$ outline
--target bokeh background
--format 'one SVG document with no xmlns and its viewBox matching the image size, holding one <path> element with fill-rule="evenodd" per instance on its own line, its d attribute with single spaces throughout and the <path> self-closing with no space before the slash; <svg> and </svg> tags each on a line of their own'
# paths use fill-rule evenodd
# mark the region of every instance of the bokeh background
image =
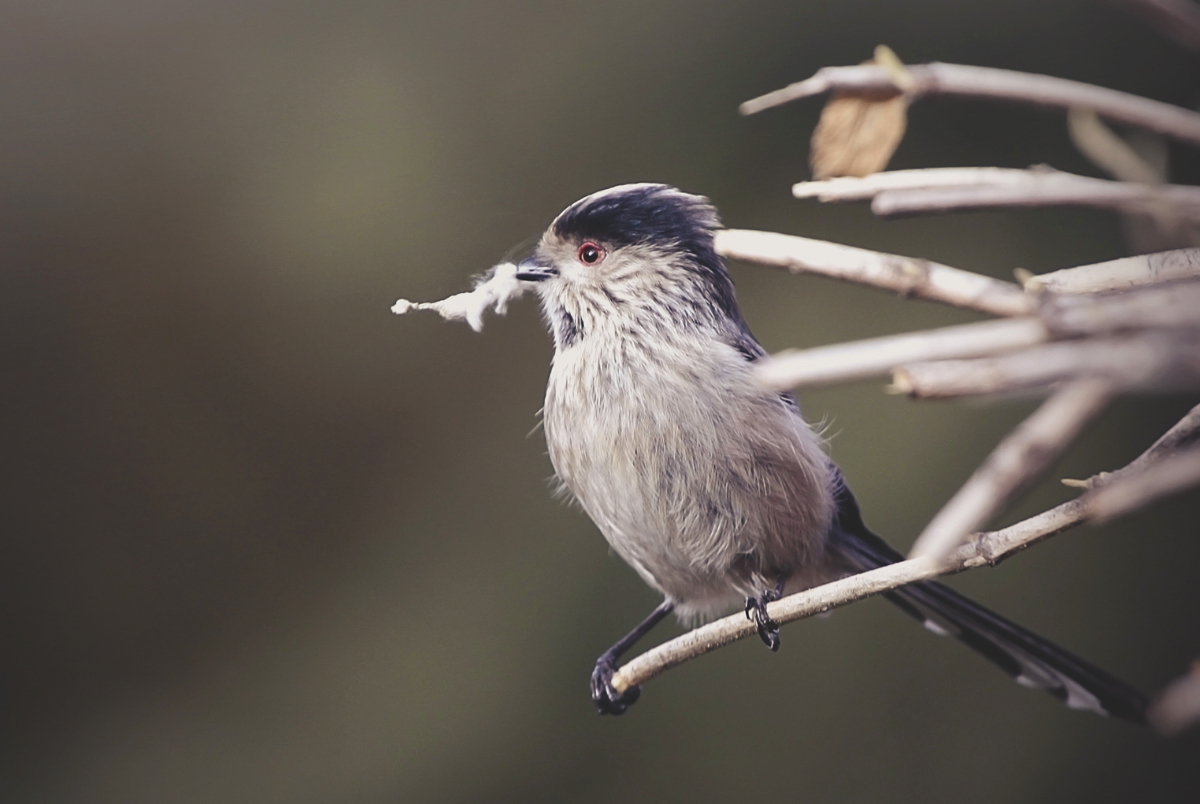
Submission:
<svg viewBox="0 0 1200 804">
<path fill-rule="evenodd" d="M 655 680 L 625 718 L 598 718 L 585 692 L 593 658 L 658 602 L 578 511 L 552 499 L 537 418 L 551 346 L 531 300 L 477 334 L 429 315 L 392 317 L 395 298 L 433 299 L 468 287 L 468 277 L 529 245 L 561 207 L 588 192 L 623 181 L 661 180 L 713 198 L 730 226 L 771 229 L 932 259 L 1002 277 L 1119 257 L 1128 252 L 1113 215 L 1076 210 L 987 213 L 881 222 L 864 207 L 792 201 L 820 104 L 814 100 L 742 120 L 736 104 L 833 64 L 858 63 L 882 41 L 910 63 L 935 59 L 1059 74 L 1194 107 L 1200 99 L 1200 61 L 1112 5 L 1087 0 L 711 2 L 232 2 L 228 0 L 15 0 L 0 11 L 0 353 L 3 357 L 3 546 L 0 574 L 0 800 L 16 802 L 508 802 L 553 801 L 1192 802 L 1200 800 L 1200 734 L 1165 741 L 1125 724 L 1076 713 L 1018 686 L 953 642 L 933 638 L 881 601 L 868 601 L 785 629 L 778 656 L 747 640 Z M 1151 691 L 1179 675 L 1200 652 L 1200 495 L 1190 494 L 1121 521 L 1064 535 L 1001 566 L 956 577 L 955 586 Z M 911 403 L 872 383 L 802 395 L 807 414 L 827 422 L 833 447 L 875 528 L 903 548 L 999 438 L 1037 403 Z M 974 320 L 970 314 L 855 287 L 733 265 L 748 320 L 770 350 Z M 1060 111 L 933 99 L 917 105 L 893 167 L 1042 163 L 1097 175 L 1070 147 Z M 1198 400 L 1171 396 L 1121 400 L 1004 522 L 1067 499 L 1056 479 L 1123 465 Z M 1172 148 L 1173 179 L 1200 182 L 1196 151 Z"/>
</svg>

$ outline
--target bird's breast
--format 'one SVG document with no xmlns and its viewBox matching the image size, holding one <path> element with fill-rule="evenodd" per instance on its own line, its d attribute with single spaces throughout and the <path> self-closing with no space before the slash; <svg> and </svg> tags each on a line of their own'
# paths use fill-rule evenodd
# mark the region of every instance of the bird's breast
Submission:
<svg viewBox="0 0 1200 804">
<path fill-rule="evenodd" d="M 632 339 L 603 338 L 592 332 L 572 348 L 557 351 L 549 380 L 543 416 L 549 454 L 559 478 L 583 506 L 616 551 L 650 583 L 679 604 L 746 592 L 766 576 L 794 573 L 818 554 L 832 510 L 830 469 L 818 437 L 780 397 L 757 383 L 745 358 L 727 344 L 714 340 L 656 338 L 652 347 Z"/>
</svg>

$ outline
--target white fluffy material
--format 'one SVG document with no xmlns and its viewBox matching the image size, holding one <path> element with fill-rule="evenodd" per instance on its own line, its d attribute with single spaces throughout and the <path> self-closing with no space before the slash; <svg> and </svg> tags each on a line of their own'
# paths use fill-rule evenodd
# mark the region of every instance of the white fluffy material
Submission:
<svg viewBox="0 0 1200 804">
<path fill-rule="evenodd" d="M 483 329 L 483 313 L 490 308 L 500 315 L 505 314 L 509 302 L 523 295 L 529 285 L 516 278 L 517 266 L 513 263 L 502 263 L 495 266 L 478 280 L 473 290 L 453 295 L 436 302 L 413 302 L 400 298 L 391 308 L 392 312 L 399 315 L 415 310 L 433 310 L 447 320 L 465 320 L 477 333 Z"/>
</svg>

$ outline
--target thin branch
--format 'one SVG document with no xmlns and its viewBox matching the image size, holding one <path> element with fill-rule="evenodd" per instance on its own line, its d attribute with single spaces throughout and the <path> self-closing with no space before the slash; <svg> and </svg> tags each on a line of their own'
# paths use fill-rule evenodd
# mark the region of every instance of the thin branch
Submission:
<svg viewBox="0 0 1200 804">
<path fill-rule="evenodd" d="M 1020 187 L 1027 183 L 1030 170 L 993 167 L 964 167 L 960 168 L 924 168 L 888 171 L 861 177 L 841 177 L 817 181 L 807 181 L 794 184 L 792 190 L 794 198 L 815 198 L 823 202 L 866 200 L 889 191 L 969 186 Z M 1055 172 L 1049 168 L 1035 168 L 1034 171 Z"/>
<path fill-rule="evenodd" d="M 756 370 L 759 379 L 772 388 L 781 389 L 820 386 L 884 376 L 901 366 L 924 361 L 987 356 L 1046 343 L 1051 336 L 1046 328 L 1037 318 L 1021 317 L 956 326 L 806 349 L 785 351 L 761 361 Z"/>
<path fill-rule="evenodd" d="M 1154 214 L 1167 206 L 1181 219 L 1200 220 L 1200 188 L 1177 185 L 1142 185 L 1066 174 L 1029 171 L 1027 184 L 1022 187 L 974 187 L 926 189 L 887 192 L 876 196 L 871 205 L 872 213 L 884 218 L 922 213 L 936 213 L 973 209 L 997 209 L 1051 206 L 1078 206 L 1101 209 Z"/>
<path fill-rule="evenodd" d="M 1200 484 L 1200 447 L 1194 446 L 1168 458 L 1144 471 L 1117 482 L 1110 483 L 1087 494 L 1086 501 L 1095 520 L 1104 520 L 1114 518 L 1144 506 L 1156 500 L 1179 493 Z"/>
<path fill-rule="evenodd" d="M 1070 484 L 1089 489 L 1095 489 L 1116 481 L 1123 475 L 1129 475 L 1139 472 L 1189 446 L 1200 442 L 1200 405 L 1196 405 L 1175 425 L 1156 441 L 1141 455 L 1124 469 L 1114 473 L 1102 472 L 1085 481 L 1075 481 Z"/>
<path fill-rule="evenodd" d="M 975 540 L 984 552 L 987 563 L 995 565 L 1017 550 L 1023 549 L 1049 537 L 1095 517 L 1088 495 L 1084 495 L 993 534 L 983 534 Z M 1126 466 L 1111 472 L 1101 472 L 1083 481 L 1063 481 L 1065 485 L 1092 490 L 1096 490 L 1134 478 L 1175 455 L 1187 446 L 1200 442 L 1200 404 L 1192 409 L 1137 458 Z"/>
<path fill-rule="evenodd" d="M 761 362 L 756 369 L 759 379 L 772 388 L 783 389 L 826 385 L 872 378 L 918 362 L 985 357 L 1040 345 L 1052 339 L 1105 335 L 1131 329 L 1200 328 L 1200 282 L 1179 282 L 1113 294 L 1047 295 L 1040 302 L 1037 317 L 1018 317 L 824 346 L 805 350 L 786 350 Z M 1194 340 L 1194 336 L 1182 331 L 1173 336 L 1183 344 Z"/>
<path fill-rule="evenodd" d="M 1084 377 L 1059 389 L 1000 443 L 960 489 L 933 518 L 916 540 L 910 552 L 912 558 L 927 557 L 939 564 L 973 532 L 984 525 L 1021 491 L 1037 479 L 1080 433 L 1084 426 L 1104 410 L 1115 393 L 1115 388 L 1105 379 Z"/>
<path fill-rule="evenodd" d="M 842 579 L 789 596 L 767 606 L 769 615 L 778 622 L 787 623 L 828 611 L 854 601 L 914 582 L 951 574 L 986 565 L 994 566 L 1014 554 L 1092 518 L 1086 495 L 997 531 L 979 534 L 956 550 L 945 563 L 939 566 L 927 559 L 912 559 Z M 645 652 L 627 662 L 613 675 L 613 684 L 619 692 L 644 683 L 689 660 L 756 633 L 756 628 L 740 613 L 702 626 Z M 1137 460 L 1124 468 L 1104 475 L 1105 483 L 1116 482 L 1150 466 L 1170 452 L 1163 443 L 1189 443 L 1200 438 L 1200 405 Z"/>
<path fill-rule="evenodd" d="M 1179 217 L 1200 221 L 1200 187 L 1120 182 L 1077 175 L 1042 167 L 1026 169 L 994 168 L 933 168 L 884 172 L 860 178 L 850 177 L 799 183 L 793 186 L 793 195 L 798 198 L 816 197 L 823 201 L 861 200 L 872 197 L 871 211 L 882 217 L 972 209 L 1073 205 L 1115 210 L 1157 213 L 1166 208 Z"/>
<path fill-rule="evenodd" d="M 1096 264 L 1065 269 L 1028 277 L 1022 281 L 1028 291 L 1045 290 L 1062 294 L 1091 293 L 1126 289 L 1182 279 L 1200 279 L 1200 248 L 1186 248 L 1152 254 L 1129 257 Z"/>
<path fill-rule="evenodd" d="M 794 273 L 808 272 L 894 291 L 903 295 L 938 301 L 999 316 L 1028 315 L 1034 311 L 1037 301 L 1015 284 L 925 260 L 878 252 L 817 240 L 769 232 L 742 230 L 725 230 L 716 233 L 715 248 L 721 256 L 785 268 Z"/>
<path fill-rule="evenodd" d="M 1092 163 L 1119 181 L 1157 185 L 1166 182 L 1166 176 L 1156 165 L 1152 165 L 1127 142 L 1110 129 L 1093 110 L 1076 107 L 1068 110 L 1068 132 L 1073 143 Z"/>
<path fill-rule="evenodd" d="M 1189 49 L 1200 53 L 1200 7 L 1190 0 L 1112 0 L 1118 5 L 1141 17 L 1162 34 Z"/>
<path fill-rule="evenodd" d="M 983 67 L 938 63 L 906 66 L 906 72 L 912 80 L 911 98 L 926 95 L 944 95 L 991 98 L 1062 108 L 1090 108 L 1108 119 L 1152 130 L 1191 143 L 1200 144 L 1200 114 L 1173 105 L 1102 87 L 1054 77 Z M 832 91 L 873 91 L 898 88 L 889 69 L 874 65 L 824 67 L 810 78 L 743 103 L 739 112 L 748 115 L 795 100 Z"/>
<path fill-rule="evenodd" d="M 1147 714 L 1149 722 L 1159 733 L 1168 736 L 1177 735 L 1200 722 L 1200 659 L 1193 663 L 1190 672 L 1168 685 L 1152 704 Z"/>
<path fill-rule="evenodd" d="M 1070 337 L 1111 333 L 1123 330 L 1142 328 L 1200 328 L 1200 281 L 1183 281 L 1169 284 L 1131 290 L 1121 293 L 1065 295 L 1047 294 L 1039 307 L 1038 316 L 1056 337 Z"/>
<path fill-rule="evenodd" d="M 909 560 L 848 577 L 792 595 L 768 605 L 769 615 L 778 623 L 785 623 L 826 612 L 832 609 L 915 581 L 926 580 L 951 571 L 938 568 L 927 560 Z M 756 626 L 740 613 L 701 626 L 641 654 L 622 666 L 613 676 L 612 683 L 619 692 L 644 683 L 689 660 L 756 633 Z"/>
<path fill-rule="evenodd" d="M 995 357 L 966 360 L 944 360 L 906 365 L 896 370 L 889 390 L 921 399 L 941 399 L 968 396 L 1004 394 L 1033 389 L 1084 376 L 1101 376 L 1122 390 L 1159 391 L 1200 387 L 1200 336 L 1191 333 L 1181 338 L 1174 338 L 1158 331 L 1139 335 L 1058 342 Z"/>
</svg>

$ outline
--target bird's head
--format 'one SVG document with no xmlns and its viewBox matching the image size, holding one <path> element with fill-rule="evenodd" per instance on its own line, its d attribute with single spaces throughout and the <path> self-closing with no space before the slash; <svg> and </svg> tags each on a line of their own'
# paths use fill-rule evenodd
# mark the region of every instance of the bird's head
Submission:
<svg viewBox="0 0 1200 804">
<path fill-rule="evenodd" d="M 713 247 L 713 232 L 721 226 L 717 213 L 708 200 L 661 184 L 627 184 L 597 192 L 570 205 L 553 221 L 530 256 L 518 265 L 517 279 L 536 283 L 560 347 L 570 346 L 590 332 L 614 323 L 652 327 L 720 327 L 741 321 L 731 280 Z"/>
</svg>

